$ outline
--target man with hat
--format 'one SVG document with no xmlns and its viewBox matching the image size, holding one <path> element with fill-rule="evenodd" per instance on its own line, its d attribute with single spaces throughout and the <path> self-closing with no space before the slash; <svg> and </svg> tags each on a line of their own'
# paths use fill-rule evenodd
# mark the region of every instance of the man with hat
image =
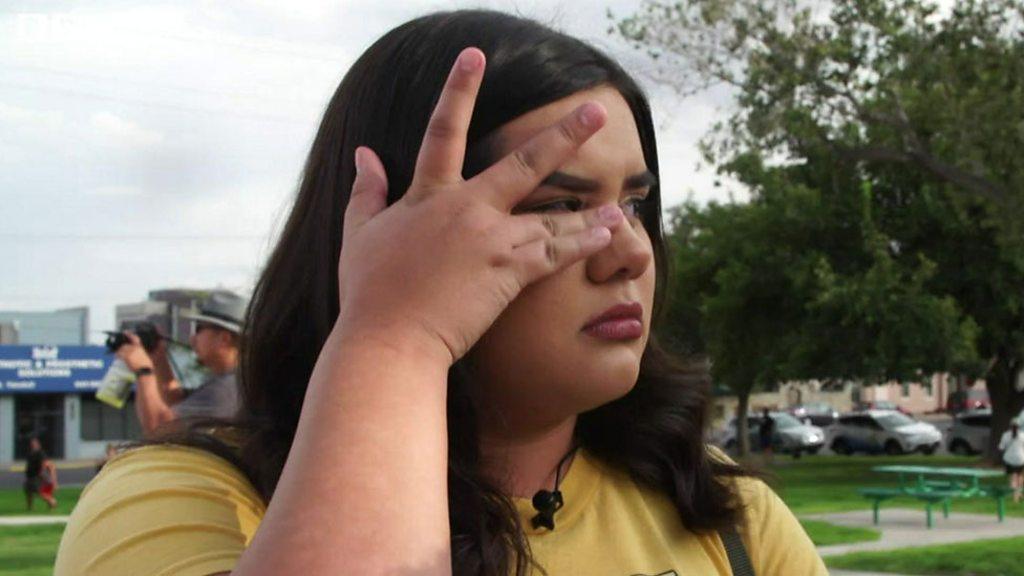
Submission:
<svg viewBox="0 0 1024 576">
<path fill-rule="evenodd" d="M 240 405 L 236 377 L 239 354 L 239 344 L 246 304 L 244 299 L 230 292 L 220 291 L 213 293 L 200 304 L 198 312 L 187 311 L 181 315 L 194 321 L 190 344 L 198 362 L 209 370 L 210 376 L 201 386 L 192 391 L 184 390 L 176 380 L 167 358 L 166 341 L 161 340 L 151 356 L 147 353 L 136 334 L 125 332 L 130 342 L 118 349 L 117 354 L 137 376 L 135 406 L 144 434 L 148 435 L 165 423 L 184 417 L 200 416 L 228 418 L 234 417 Z"/>
</svg>

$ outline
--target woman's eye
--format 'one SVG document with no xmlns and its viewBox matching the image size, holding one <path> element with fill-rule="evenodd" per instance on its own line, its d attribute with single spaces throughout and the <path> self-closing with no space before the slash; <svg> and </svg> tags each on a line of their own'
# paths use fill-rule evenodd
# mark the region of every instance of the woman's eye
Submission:
<svg viewBox="0 0 1024 576">
<path fill-rule="evenodd" d="M 540 205 L 530 209 L 530 211 L 539 212 L 571 212 L 579 210 L 582 206 L 582 202 L 575 199 L 565 199 Z"/>
<path fill-rule="evenodd" d="M 578 199 L 565 199 L 551 202 L 550 202 L 528 209 L 528 211 L 535 212 L 574 212 L 583 209 L 584 205 L 582 201 Z M 637 196 L 627 199 L 622 205 L 622 210 L 626 217 L 631 218 L 639 218 L 641 214 L 646 198 Z"/>
<path fill-rule="evenodd" d="M 643 197 L 634 197 L 629 199 L 623 204 L 622 209 L 626 217 L 631 218 L 639 218 L 641 214 L 644 202 L 647 200 Z"/>
</svg>

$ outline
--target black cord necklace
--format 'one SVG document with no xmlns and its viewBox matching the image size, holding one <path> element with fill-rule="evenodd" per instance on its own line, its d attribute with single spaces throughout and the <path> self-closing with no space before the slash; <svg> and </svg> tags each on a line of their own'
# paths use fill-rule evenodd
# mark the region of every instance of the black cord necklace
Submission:
<svg viewBox="0 0 1024 576">
<path fill-rule="evenodd" d="M 533 528 L 545 527 L 554 531 L 554 513 L 564 506 L 564 500 L 559 487 L 561 480 L 561 471 L 564 464 L 577 450 L 579 446 L 573 446 L 560 461 L 556 469 L 554 491 L 540 490 L 532 497 L 532 505 L 539 512 L 531 520 Z"/>
</svg>

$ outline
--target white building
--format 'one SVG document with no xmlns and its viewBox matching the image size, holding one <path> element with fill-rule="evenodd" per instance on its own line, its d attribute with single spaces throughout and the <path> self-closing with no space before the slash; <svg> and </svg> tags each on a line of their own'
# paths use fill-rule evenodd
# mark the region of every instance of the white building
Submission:
<svg viewBox="0 0 1024 576">
<path fill-rule="evenodd" d="M 89 322 L 88 307 L 45 312 L 0 311 L 0 465 L 24 459 L 30 437 L 37 436 L 49 456 L 56 459 L 98 459 L 104 456 L 106 444 L 141 438 L 141 431 L 134 405 L 134 394 L 120 410 L 95 399 L 95 392 L 114 358 L 103 346 L 89 346 Z M 199 302 L 210 294 L 211 290 L 167 289 L 150 292 L 148 300 L 116 306 L 116 320 L 119 328 L 128 328 L 144 321 L 154 323 L 161 333 L 182 344 L 187 344 L 192 324 L 181 317 L 181 310 L 196 308 Z M 186 346 L 172 345 L 169 350 L 183 388 L 196 388 L 203 378 Z"/>
<path fill-rule="evenodd" d="M 24 459 L 30 437 L 38 437 L 47 453 L 54 458 L 100 458 L 107 443 L 137 438 L 141 431 L 131 401 L 120 411 L 94 399 L 95 390 L 112 359 L 102 346 L 87 346 L 89 328 L 88 309 L 83 307 L 49 312 L 0 311 L 0 324 L 8 327 L 0 332 L 0 433 L 0 464 Z"/>
</svg>

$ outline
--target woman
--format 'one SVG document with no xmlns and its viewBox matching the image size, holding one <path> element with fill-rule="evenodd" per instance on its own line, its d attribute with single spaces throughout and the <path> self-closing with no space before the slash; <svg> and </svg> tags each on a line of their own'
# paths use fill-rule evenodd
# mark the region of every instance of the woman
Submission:
<svg viewBox="0 0 1024 576">
<path fill-rule="evenodd" d="M 1024 486 L 1024 437 L 1020 433 L 1018 420 L 1013 420 L 1010 429 L 1004 432 L 997 447 L 1002 453 L 1002 459 L 1006 468 L 1006 472 L 1010 479 L 1010 487 L 1013 492 L 1013 503 L 1020 503 Z"/>
<path fill-rule="evenodd" d="M 824 567 L 792 515 L 767 487 L 703 445 L 707 387 L 697 372 L 672 363 L 650 331 L 663 301 L 666 275 L 654 131 L 646 98 L 624 70 L 594 48 L 528 20 L 489 11 L 431 14 L 394 29 L 369 48 L 347 73 L 324 114 L 290 218 L 256 288 L 249 311 L 241 375 L 244 410 L 235 424 L 195 423 L 192 434 L 171 439 L 194 447 L 146 446 L 115 458 L 84 493 L 63 539 L 55 572 L 203 574 L 529 574 L 535 566 L 551 574 L 730 574 L 730 561 L 721 536 L 737 532 L 757 574 L 825 574 Z"/>
</svg>

